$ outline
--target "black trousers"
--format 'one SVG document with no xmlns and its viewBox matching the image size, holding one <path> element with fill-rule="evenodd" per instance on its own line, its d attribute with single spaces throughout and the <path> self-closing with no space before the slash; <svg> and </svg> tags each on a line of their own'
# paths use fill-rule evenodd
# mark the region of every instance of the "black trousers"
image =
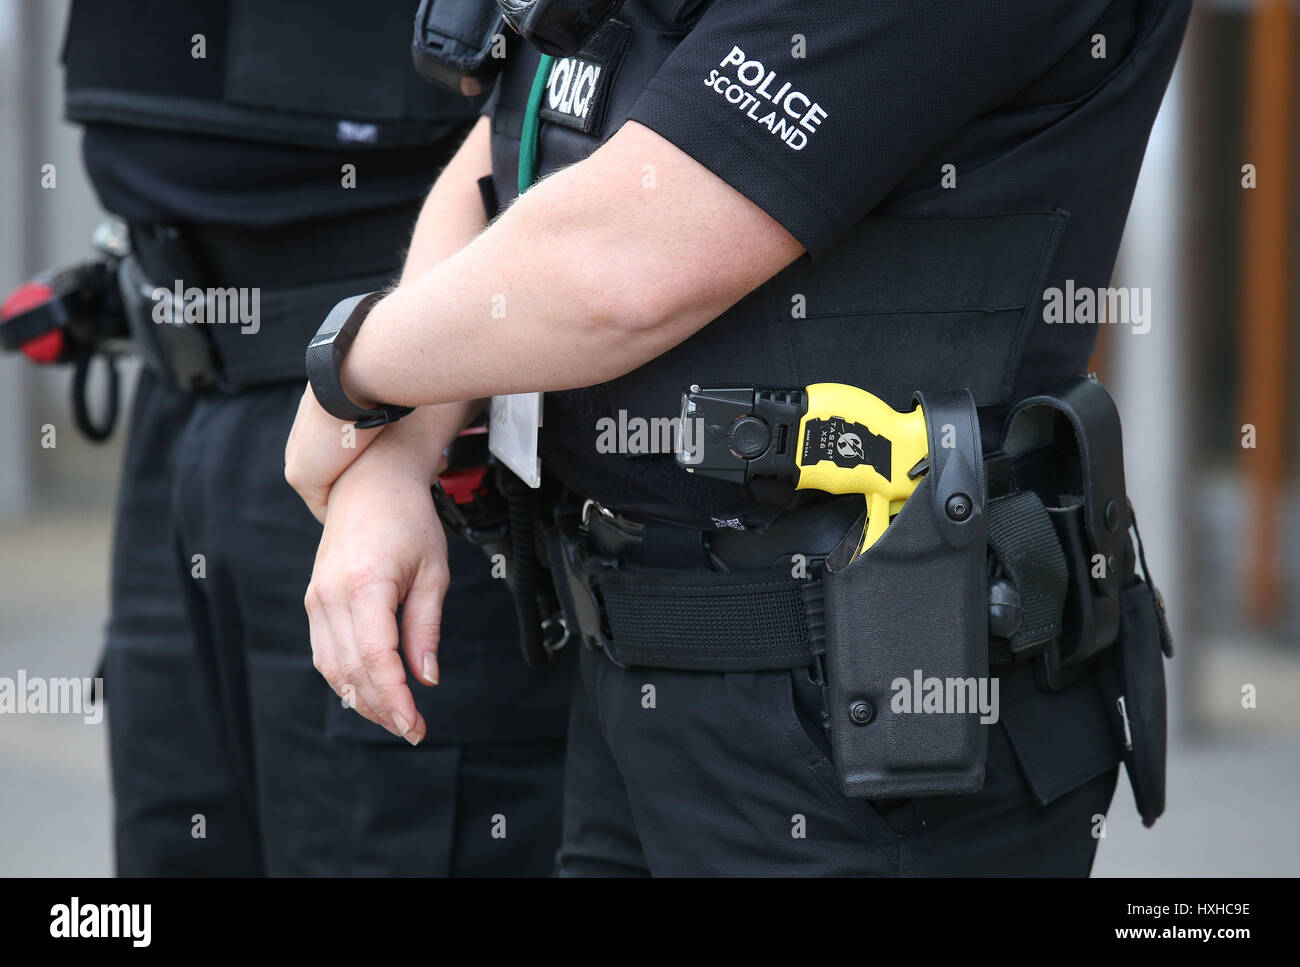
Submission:
<svg viewBox="0 0 1300 967">
<path fill-rule="evenodd" d="M 806 671 L 719 673 L 618 667 L 598 651 L 584 649 L 581 659 L 583 689 L 574 706 L 569 738 L 560 875 L 781 875 L 1088 874 L 1116 783 L 1118 755 L 1101 716 L 1100 697 L 1091 679 L 1055 695 L 1037 692 L 1029 665 L 1003 672 L 1003 720 L 990 726 L 985 785 L 978 794 L 875 802 L 847 798 L 840 789 L 824 738 L 803 712 L 792 678 Z"/>
<path fill-rule="evenodd" d="M 453 541 L 452 576 L 441 648 L 444 686 L 414 688 L 431 730 L 417 749 L 345 709 L 313 668 L 303 602 L 321 528 L 283 481 L 283 448 L 302 387 L 283 385 L 232 396 L 176 393 L 145 372 L 137 391 L 120 498 L 113 564 L 112 611 L 105 659 L 117 864 L 119 874 L 538 874 L 551 872 L 558 840 L 568 686 L 562 671 L 534 682 L 522 665 L 508 595 L 479 550 Z"/>
</svg>

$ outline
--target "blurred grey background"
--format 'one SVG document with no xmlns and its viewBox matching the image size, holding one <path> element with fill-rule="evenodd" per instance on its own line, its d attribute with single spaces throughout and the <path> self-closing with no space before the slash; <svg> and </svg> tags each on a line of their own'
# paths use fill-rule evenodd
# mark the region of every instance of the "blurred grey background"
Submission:
<svg viewBox="0 0 1300 967">
<path fill-rule="evenodd" d="M 1152 288 L 1155 312 L 1149 332 L 1104 326 L 1095 366 L 1121 403 L 1128 479 L 1154 577 L 1166 596 L 1178 650 L 1168 668 L 1171 701 L 1168 811 L 1152 831 L 1142 829 L 1122 778 L 1097 860 L 1096 875 L 1300 875 L 1300 469 L 1295 239 L 1300 215 L 1294 171 L 1300 80 L 1300 11 L 1291 0 L 1197 0 L 1191 31 L 1150 145 L 1113 284 Z M 97 447 L 80 439 L 70 420 L 68 371 L 39 370 L 20 357 L 0 356 L 0 675 L 94 676 L 106 617 L 111 512 L 125 435 Z M 81 169 L 78 132 L 62 121 L 59 57 L 65 0 L 0 0 L 0 249 L 0 295 L 38 270 L 88 257 L 91 232 L 102 216 Z M 111 875 L 112 867 L 105 727 L 68 715 L 0 715 L 0 875 Z M 1256 165 L 1258 188 L 1242 188 L 1242 164 Z M 56 187 L 41 188 L 42 165 L 55 165 Z M 41 448 L 42 427 L 56 426 L 57 447 Z M 1243 424 L 1256 427 L 1257 447 L 1241 447 Z M 1258 692 L 1254 708 L 1242 706 L 1247 684 Z M 127 395 L 135 370 L 123 367 Z"/>
</svg>

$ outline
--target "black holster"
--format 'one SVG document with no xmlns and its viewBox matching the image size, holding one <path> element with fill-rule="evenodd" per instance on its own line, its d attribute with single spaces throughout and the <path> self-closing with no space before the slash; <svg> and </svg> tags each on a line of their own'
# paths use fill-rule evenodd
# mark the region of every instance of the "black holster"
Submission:
<svg viewBox="0 0 1300 967">
<path fill-rule="evenodd" d="M 1143 561 L 1140 576 L 1130 529 L 1137 531 L 1125 489 L 1120 421 L 1113 402 L 1099 382 L 1080 377 L 1053 394 L 1025 399 L 1006 418 L 1002 452 L 982 457 L 974 402 L 967 392 L 921 397 L 929 434 L 930 470 L 879 541 L 856 559 L 857 529 L 827 558 L 824 576 L 826 670 L 832 753 L 847 795 L 875 799 L 974 792 L 984 783 L 985 724 L 998 718 L 996 675 L 1003 663 L 1034 661 L 1039 688 L 1052 693 L 1094 675 L 1105 697 L 1109 723 L 1127 769 L 1139 812 L 1148 826 L 1163 812 L 1166 738 L 1163 658 L 1173 653 L 1162 602 Z"/>
<path fill-rule="evenodd" d="M 853 532 L 828 559 L 824 580 L 826 604 L 826 652 L 833 758 L 847 795 L 872 799 L 975 792 L 983 785 L 986 743 L 977 697 L 987 692 L 988 660 L 988 589 L 986 575 L 985 491 L 979 427 L 973 397 L 966 390 L 917 398 L 926 414 L 931 468 L 881 538 L 862 555 L 850 560 L 860 532 Z M 971 708 L 925 708 L 925 694 L 915 694 L 917 683 L 936 679 L 944 684 L 944 691 Z"/>
</svg>

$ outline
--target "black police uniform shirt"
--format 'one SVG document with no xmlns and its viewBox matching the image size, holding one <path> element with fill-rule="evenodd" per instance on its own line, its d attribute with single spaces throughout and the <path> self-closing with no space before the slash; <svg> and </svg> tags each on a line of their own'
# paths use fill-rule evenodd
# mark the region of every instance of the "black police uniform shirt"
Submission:
<svg viewBox="0 0 1300 967">
<path fill-rule="evenodd" d="M 555 62 L 543 97 L 538 169 L 540 176 L 586 156 L 630 119 L 651 128 L 734 187 L 784 226 L 810 253 L 682 344 L 634 372 L 598 387 L 547 394 L 541 445 L 546 467 L 566 485 L 613 508 L 705 527 L 757 525 L 774 515 L 770 500 L 740 486 L 684 473 L 668 454 L 599 453 L 600 420 L 668 418 L 679 414 L 681 390 L 692 384 L 795 387 L 826 379 L 860 385 L 905 410 L 914 390 L 970 387 L 980 407 L 985 449 L 992 449 L 1007 405 L 1084 372 L 1095 342 L 1096 325 L 1045 323 L 1043 294 L 1053 287 L 1107 286 L 1147 139 L 1180 46 L 1191 0 L 712 0 L 632 0 L 574 57 Z M 514 197 L 521 122 L 540 56 L 522 44 L 490 100 L 496 189 L 504 203 Z M 743 240 L 718 237 L 712 246 L 723 251 Z"/>
</svg>

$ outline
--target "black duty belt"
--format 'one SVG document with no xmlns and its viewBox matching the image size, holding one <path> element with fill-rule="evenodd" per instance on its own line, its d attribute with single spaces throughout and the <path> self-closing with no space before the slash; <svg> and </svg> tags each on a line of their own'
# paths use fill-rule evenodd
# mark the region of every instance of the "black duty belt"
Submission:
<svg viewBox="0 0 1300 967">
<path fill-rule="evenodd" d="M 821 582 L 766 579 L 761 572 L 714 575 L 704 584 L 696 573 L 668 571 L 658 575 L 609 569 L 601 573 L 589 572 L 603 600 L 610 636 L 599 643 L 617 664 L 686 669 L 744 671 L 805 667 L 825 652 L 824 603 Z"/>
<path fill-rule="evenodd" d="M 548 555 L 568 630 L 621 665 L 703 670 L 758 670 L 806 667 L 826 651 L 823 563 L 862 514 L 860 499 L 825 498 L 789 511 L 767 532 L 712 533 L 620 516 L 587 501 L 579 511 L 559 515 Z M 985 456 L 990 664 L 1006 664 L 1040 656 L 1045 686 L 1059 689 L 1086 673 L 1094 658 L 1117 640 L 1119 589 L 1135 573 L 1129 527 L 1143 548 L 1113 455 L 1118 452 L 1118 416 L 1108 396 L 1090 380 L 1078 379 L 1056 396 L 1031 397 L 1015 407 L 1007 423 L 1014 449 Z M 1077 482 L 1046 505 L 1034 487 L 1069 464 L 1076 470 L 1066 476 Z"/>
<path fill-rule="evenodd" d="M 560 592 L 567 622 L 588 645 L 601 648 L 616 664 L 678 669 L 752 671 L 806 667 L 825 652 L 824 605 L 820 566 L 860 513 L 859 505 L 851 499 L 826 501 L 789 513 L 765 533 L 723 531 L 713 534 L 651 521 L 636 521 L 587 502 L 561 541 L 566 561 L 551 555 L 553 568 L 564 567 L 568 580 Z M 987 510 L 989 543 L 1020 599 L 1021 621 L 1009 635 L 990 634 L 990 663 L 999 664 L 1030 658 L 1060 634 L 1070 577 L 1062 542 L 1041 500 L 1031 491 L 991 494 Z"/>
<path fill-rule="evenodd" d="M 417 210 L 404 207 L 257 231 L 229 227 L 135 223 L 130 226 L 132 254 L 122 265 L 120 282 L 134 343 L 149 368 L 172 385 L 186 391 L 209 389 L 236 392 L 262 385 L 305 380 L 304 349 L 331 307 L 346 296 L 382 288 L 396 276 L 399 253 L 407 246 Z M 247 300 L 256 289 L 258 313 L 255 325 L 241 325 L 238 319 L 185 324 L 181 309 L 186 293 L 196 289 L 203 293 L 221 289 L 220 299 Z M 176 320 L 161 324 L 156 315 L 158 289 L 173 293 L 179 288 L 183 301 L 173 305 Z"/>
</svg>

